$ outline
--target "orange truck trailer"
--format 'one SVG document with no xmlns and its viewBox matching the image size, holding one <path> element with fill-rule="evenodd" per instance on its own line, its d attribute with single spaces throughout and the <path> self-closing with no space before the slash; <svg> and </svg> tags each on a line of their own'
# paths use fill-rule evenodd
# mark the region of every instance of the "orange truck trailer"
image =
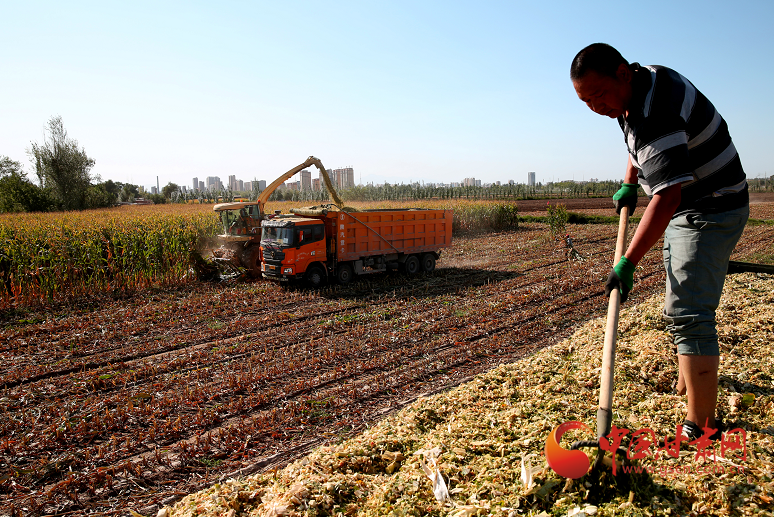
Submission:
<svg viewBox="0 0 774 517">
<path fill-rule="evenodd" d="M 292 214 L 279 216 L 263 222 L 260 246 L 262 251 L 261 269 L 263 278 L 283 282 L 304 279 L 317 288 L 331 278 L 343 285 L 349 283 L 355 276 L 399 269 L 410 275 L 433 271 L 442 248 L 450 247 L 452 236 L 452 210 L 425 209 L 384 209 L 357 211 L 339 210 L 331 205 L 291 210 Z"/>
</svg>

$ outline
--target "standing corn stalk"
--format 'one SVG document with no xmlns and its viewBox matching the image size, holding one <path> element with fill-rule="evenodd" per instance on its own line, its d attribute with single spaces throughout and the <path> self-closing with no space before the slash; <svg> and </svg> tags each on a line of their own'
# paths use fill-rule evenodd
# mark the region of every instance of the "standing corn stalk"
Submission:
<svg viewBox="0 0 774 517">
<path fill-rule="evenodd" d="M 552 206 L 549 201 L 547 204 L 547 220 L 552 238 L 555 240 L 565 235 L 566 235 L 566 225 L 569 218 L 565 205 L 559 204 Z"/>
</svg>

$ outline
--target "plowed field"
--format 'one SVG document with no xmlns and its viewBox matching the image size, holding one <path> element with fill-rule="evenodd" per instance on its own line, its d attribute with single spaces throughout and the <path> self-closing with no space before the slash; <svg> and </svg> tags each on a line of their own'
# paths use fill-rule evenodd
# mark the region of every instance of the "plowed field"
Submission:
<svg viewBox="0 0 774 517">
<path fill-rule="evenodd" d="M 459 239 L 443 254 L 433 275 L 410 278 L 397 274 L 369 277 L 345 287 L 333 286 L 318 290 L 287 288 L 263 281 L 204 284 L 173 290 L 148 290 L 137 296 L 52 309 L 2 314 L 4 326 L 0 338 L 0 514 L 33 515 L 75 513 L 126 514 L 129 508 L 148 515 L 164 504 L 230 475 L 274 468 L 318 445 L 354 433 L 422 394 L 449 387 L 502 362 L 512 362 L 567 335 L 579 323 L 606 312 L 603 284 L 611 264 L 616 230 L 612 225 L 568 226 L 581 260 L 569 260 L 563 243 L 551 241 L 545 224 L 528 224 L 518 231 Z M 658 245 L 642 262 L 631 298 L 635 302 L 663 289 L 663 269 Z M 733 259 L 772 253 L 773 226 L 749 226 Z"/>
</svg>

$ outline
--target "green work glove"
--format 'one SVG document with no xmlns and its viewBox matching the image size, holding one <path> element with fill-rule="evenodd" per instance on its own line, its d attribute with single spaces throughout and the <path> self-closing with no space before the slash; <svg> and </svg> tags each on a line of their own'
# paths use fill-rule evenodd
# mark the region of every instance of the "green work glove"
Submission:
<svg viewBox="0 0 774 517">
<path fill-rule="evenodd" d="M 621 257 L 620 261 L 611 271 L 605 285 L 605 293 L 608 298 L 613 289 L 618 289 L 621 293 L 621 303 L 625 302 L 633 286 L 633 275 L 636 266 L 625 257 Z"/>
<path fill-rule="evenodd" d="M 622 207 L 627 206 L 629 207 L 629 213 L 630 217 L 634 213 L 637 203 L 637 194 L 638 184 L 622 183 L 622 187 L 613 195 L 613 201 L 617 214 L 620 214 Z"/>
</svg>

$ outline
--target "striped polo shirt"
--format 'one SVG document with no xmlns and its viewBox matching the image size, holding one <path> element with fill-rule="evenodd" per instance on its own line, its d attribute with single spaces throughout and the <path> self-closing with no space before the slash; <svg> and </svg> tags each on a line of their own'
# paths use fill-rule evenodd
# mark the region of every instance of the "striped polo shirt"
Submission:
<svg viewBox="0 0 774 517">
<path fill-rule="evenodd" d="M 719 212 L 742 207 L 749 202 L 746 178 L 739 156 L 730 137 L 726 123 L 712 104 L 691 82 L 675 71 L 662 66 L 642 66 L 632 62 L 633 78 L 633 89 L 627 117 L 621 116 L 618 121 L 623 131 L 632 163 L 638 170 L 638 176 L 646 194 L 650 196 L 671 185 L 681 184 L 681 203 L 677 211 Z"/>
</svg>

